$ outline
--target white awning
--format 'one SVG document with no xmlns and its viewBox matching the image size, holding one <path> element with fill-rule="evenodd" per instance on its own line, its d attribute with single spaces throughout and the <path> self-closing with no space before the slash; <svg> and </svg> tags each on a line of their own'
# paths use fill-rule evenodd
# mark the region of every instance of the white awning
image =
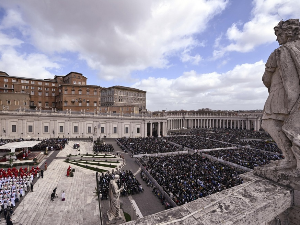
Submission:
<svg viewBox="0 0 300 225">
<path fill-rule="evenodd" d="M 20 142 L 14 142 L 8 143 L 4 145 L 0 146 L 0 149 L 8 149 L 12 150 L 13 153 L 16 148 L 23 148 L 32 147 L 40 143 L 42 141 L 24 141 Z"/>
</svg>

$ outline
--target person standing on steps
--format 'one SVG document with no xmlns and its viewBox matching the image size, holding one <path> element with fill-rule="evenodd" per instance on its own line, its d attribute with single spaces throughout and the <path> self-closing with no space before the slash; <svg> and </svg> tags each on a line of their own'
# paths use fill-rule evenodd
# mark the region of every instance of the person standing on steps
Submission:
<svg viewBox="0 0 300 225">
<path fill-rule="evenodd" d="M 43 178 L 43 172 L 44 172 L 42 168 L 41 170 L 41 178 Z"/>
<path fill-rule="evenodd" d="M 63 190 L 62 197 L 62 201 L 65 201 L 65 192 Z"/>
</svg>

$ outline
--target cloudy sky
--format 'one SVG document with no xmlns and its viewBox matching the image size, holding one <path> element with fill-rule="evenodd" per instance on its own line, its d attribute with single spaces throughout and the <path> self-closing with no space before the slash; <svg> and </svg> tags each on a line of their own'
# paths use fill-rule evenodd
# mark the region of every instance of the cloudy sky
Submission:
<svg viewBox="0 0 300 225">
<path fill-rule="evenodd" d="M 282 19 L 299 18 L 300 12 L 300 0 L 153 0 L 56 0 L 28 0 L 24 1 L 10 0 L 0 0 L 0 69 L 12 76 L 42 78 L 51 78 L 55 75 L 65 75 L 72 71 L 81 73 L 88 78 L 88 84 L 94 84 L 104 87 L 119 85 L 137 88 L 147 91 L 147 108 L 152 111 L 157 110 L 178 110 L 182 109 L 195 110 L 203 108 L 220 109 L 262 109 L 268 94 L 261 80 L 267 58 L 278 45 L 272 28 Z"/>
</svg>

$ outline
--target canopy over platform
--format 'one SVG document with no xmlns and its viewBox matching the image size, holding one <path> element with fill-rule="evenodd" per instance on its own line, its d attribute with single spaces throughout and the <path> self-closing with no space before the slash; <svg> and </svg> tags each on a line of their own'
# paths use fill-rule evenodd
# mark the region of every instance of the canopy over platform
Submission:
<svg viewBox="0 0 300 225">
<path fill-rule="evenodd" d="M 15 152 L 15 149 L 18 148 L 25 148 L 32 147 L 40 143 L 42 141 L 23 141 L 21 142 L 14 142 L 8 143 L 4 145 L 0 146 L 0 149 L 9 149 L 13 152 Z"/>
</svg>

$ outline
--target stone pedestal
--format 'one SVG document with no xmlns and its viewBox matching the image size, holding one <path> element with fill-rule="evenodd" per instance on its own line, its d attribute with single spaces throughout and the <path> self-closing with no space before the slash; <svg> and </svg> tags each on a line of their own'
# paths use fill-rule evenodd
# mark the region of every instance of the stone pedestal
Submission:
<svg viewBox="0 0 300 225">
<path fill-rule="evenodd" d="M 116 225 L 121 224 L 126 222 L 126 220 L 124 216 L 123 210 L 121 209 L 120 208 L 119 217 L 115 217 L 115 215 L 111 214 L 108 210 L 107 214 L 108 218 L 109 222 L 108 220 L 107 224 Z"/>
<path fill-rule="evenodd" d="M 255 169 L 254 174 L 258 176 L 262 177 L 275 182 L 279 184 L 287 187 L 293 189 L 294 194 L 293 199 L 293 204 L 298 207 L 300 207 L 300 171 L 295 169 L 293 170 L 277 170 L 267 167 L 261 167 Z"/>
<path fill-rule="evenodd" d="M 255 169 L 254 174 L 272 181 L 276 182 L 276 183 L 292 189 L 292 206 L 288 209 L 274 218 L 274 220 L 270 221 L 267 225 L 274 225 L 278 224 L 285 225 L 300 225 L 300 171 L 295 169 L 293 170 L 280 170 L 272 169 L 272 167 L 261 167 Z"/>
</svg>

